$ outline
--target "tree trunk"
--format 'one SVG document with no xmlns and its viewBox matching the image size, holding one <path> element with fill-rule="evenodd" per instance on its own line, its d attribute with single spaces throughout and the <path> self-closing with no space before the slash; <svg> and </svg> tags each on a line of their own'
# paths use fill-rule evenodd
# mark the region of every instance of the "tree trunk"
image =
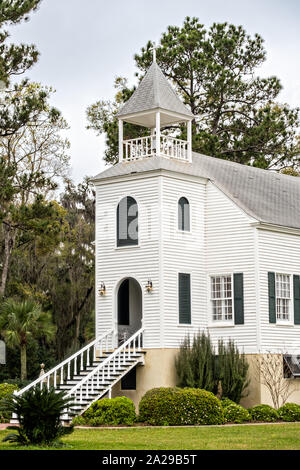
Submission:
<svg viewBox="0 0 300 470">
<path fill-rule="evenodd" d="M 9 264 L 11 256 L 15 243 L 16 234 L 11 231 L 10 227 L 6 226 L 4 226 L 4 250 L 3 267 L 1 276 L 0 293 L 0 297 L 4 297 L 5 293 L 7 278 L 8 276 Z"/>
<path fill-rule="evenodd" d="M 79 342 L 80 325 L 81 321 L 81 315 L 79 311 L 78 313 L 75 320 L 76 323 L 74 324 L 76 325 L 75 330 L 75 337 L 78 342 Z"/>
<path fill-rule="evenodd" d="M 26 344 L 22 344 L 21 347 L 21 380 L 26 380 L 27 378 L 27 357 Z"/>
</svg>

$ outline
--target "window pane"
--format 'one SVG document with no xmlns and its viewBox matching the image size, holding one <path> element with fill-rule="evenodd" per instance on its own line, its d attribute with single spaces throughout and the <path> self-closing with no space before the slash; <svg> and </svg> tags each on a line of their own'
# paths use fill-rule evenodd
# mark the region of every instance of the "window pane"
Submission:
<svg viewBox="0 0 300 470">
<path fill-rule="evenodd" d="M 178 229 L 182 231 L 190 231 L 190 211 L 189 204 L 188 200 L 184 197 L 181 197 L 178 202 Z"/>
<path fill-rule="evenodd" d="M 290 314 L 290 275 L 282 274 L 276 274 L 276 315 L 278 320 L 284 320 L 288 321 Z"/>
<path fill-rule="evenodd" d="M 231 276 L 212 276 L 211 279 L 211 293 L 212 315 L 213 321 L 228 321 L 232 320 L 233 316 L 232 299 L 232 281 Z"/>
<path fill-rule="evenodd" d="M 138 245 L 138 206 L 134 198 L 129 196 L 122 199 L 118 205 L 117 210 L 117 246 L 123 246 Z"/>
</svg>

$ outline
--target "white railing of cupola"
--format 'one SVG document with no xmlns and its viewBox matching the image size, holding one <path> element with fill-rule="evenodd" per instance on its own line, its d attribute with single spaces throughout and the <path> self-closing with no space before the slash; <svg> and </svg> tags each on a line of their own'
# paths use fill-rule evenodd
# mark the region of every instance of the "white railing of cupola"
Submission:
<svg viewBox="0 0 300 470">
<path fill-rule="evenodd" d="M 101 358 L 103 353 L 110 351 L 113 349 L 115 338 L 114 330 L 112 329 L 106 333 L 98 337 L 80 350 L 59 364 L 19 391 L 13 393 L 16 395 L 21 395 L 28 390 L 39 385 L 41 389 L 45 386 L 49 389 L 52 385 L 55 389 L 59 385 L 71 379 L 71 377 L 75 376 L 96 361 L 96 354 L 98 350 Z"/>
<path fill-rule="evenodd" d="M 125 161 L 131 161 L 154 156 L 158 154 L 156 146 L 156 138 L 155 134 L 150 136 L 142 137 L 123 141 L 124 149 L 123 157 Z M 184 140 L 168 136 L 160 135 L 159 155 L 164 157 L 178 159 L 182 161 L 190 161 L 190 158 L 188 146 L 188 142 Z"/>
<path fill-rule="evenodd" d="M 106 393 L 111 389 L 115 382 L 120 380 L 121 376 L 120 374 L 116 374 L 116 370 L 126 363 L 127 365 L 131 357 L 137 353 L 142 351 L 144 329 L 141 328 L 104 360 L 88 374 L 87 374 L 85 378 L 77 384 L 65 395 L 72 398 L 72 404 L 75 405 L 91 398 L 96 399 L 94 395 L 94 391 L 99 388 L 102 384 L 106 384 L 102 394 Z M 126 369 L 123 374 L 127 373 Z"/>
</svg>

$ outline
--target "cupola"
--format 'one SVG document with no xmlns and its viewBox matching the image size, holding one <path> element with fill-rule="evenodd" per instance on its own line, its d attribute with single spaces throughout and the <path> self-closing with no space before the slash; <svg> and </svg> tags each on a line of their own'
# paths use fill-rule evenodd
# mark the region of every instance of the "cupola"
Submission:
<svg viewBox="0 0 300 470">
<path fill-rule="evenodd" d="M 133 94 L 118 112 L 117 116 L 119 123 L 119 161 L 129 161 L 156 156 L 162 156 L 168 158 L 174 158 L 182 161 L 191 162 L 192 156 L 192 121 L 195 116 L 188 109 L 179 98 L 156 62 L 154 48 L 154 53 L 153 62 L 146 74 Z M 149 128 L 149 136 L 126 140 L 123 139 L 123 121 L 148 128 Z M 161 133 L 161 128 L 166 126 L 185 122 L 187 126 L 187 140 L 180 139 L 167 135 Z"/>
</svg>

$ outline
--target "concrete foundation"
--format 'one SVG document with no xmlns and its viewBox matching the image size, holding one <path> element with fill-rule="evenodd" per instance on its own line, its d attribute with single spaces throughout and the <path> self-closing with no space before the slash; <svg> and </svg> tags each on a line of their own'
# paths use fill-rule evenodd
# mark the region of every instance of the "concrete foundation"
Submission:
<svg viewBox="0 0 300 470">
<path fill-rule="evenodd" d="M 177 383 L 177 379 L 175 367 L 175 358 L 179 350 L 177 349 L 147 349 L 145 356 L 145 365 L 137 366 L 136 377 L 136 390 L 121 390 L 121 380 L 112 388 L 112 398 L 120 396 L 125 396 L 129 398 L 134 402 L 137 409 L 140 400 L 145 393 L 150 389 L 157 387 L 174 387 Z M 248 408 L 261 403 L 267 404 L 274 406 L 271 396 L 267 388 L 261 382 L 260 372 L 256 362 L 260 355 L 245 355 L 249 365 L 249 384 L 241 401 L 241 405 Z M 290 382 L 290 389 L 291 393 L 287 401 L 300 404 L 300 380 L 294 379 L 283 379 Z"/>
</svg>

